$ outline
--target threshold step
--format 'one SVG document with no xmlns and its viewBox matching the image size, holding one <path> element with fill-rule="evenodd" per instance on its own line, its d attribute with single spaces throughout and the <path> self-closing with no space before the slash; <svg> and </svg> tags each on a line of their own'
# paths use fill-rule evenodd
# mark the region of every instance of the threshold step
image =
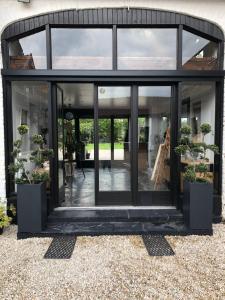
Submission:
<svg viewBox="0 0 225 300">
<path fill-rule="evenodd" d="M 39 233 L 33 234 L 25 233 L 21 233 L 17 235 L 19 239 L 31 237 L 52 237 L 68 235 L 73 236 L 87 236 L 110 235 L 140 235 L 144 234 L 165 235 L 180 235 L 187 234 L 187 229 L 183 222 L 170 222 L 163 224 L 154 224 L 150 222 L 85 222 L 77 222 L 73 223 L 72 222 L 68 223 L 49 223 L 46 229 Z"/>
<path fill-rule="evenodd" d="M 158 224 L 165 223 L 169 221 L 183 221 L 183 216 L 181 212 L 175 209 L 158 209 L 154 210 L 150 209 L 138 209 L 112 210 L 108 209 L 102 210 L 86 210 L 80 209 L 82 210 L 76 209 L 78 210 L 65 210 L 61 211 L 61 210 L 54 211 L 49 215 L 48 220 L 49 223 L 66 222 L 66 223 L 71 222 L 109 222 L 113 221 L 117 222 L 121 221 L 122 222 L 144 222 L 149 221 Z"/>
</svg>

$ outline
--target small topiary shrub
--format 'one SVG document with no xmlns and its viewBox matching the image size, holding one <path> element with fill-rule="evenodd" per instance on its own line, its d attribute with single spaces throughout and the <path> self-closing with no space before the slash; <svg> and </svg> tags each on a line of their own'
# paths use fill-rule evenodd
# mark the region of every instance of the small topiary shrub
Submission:
<svg viewBox="0 0 225 300">
<path fill-rule="evenodd" d="M 206 163 L 210 160 L 206 156 L 206 151 L 209 150 L 215 154 L 219 154 L 219 149 L 217 145 L 211 144 L 207 144 L 204 142 L 204 138 L 207 134 L 211 132 L 211 126 L 207 123 L 202 123 L 200 128 L 202 135 L 202 142 L 196 143 L 191 140 L 191 126 L 187 125 L 182 126 L 180 130 L 181 134 L 181 138 L 178 146 L 174 149 L 176 154 L 180 156 L 190 157 L 191 164 L 185 168 L 184 179 L 190 182 L 208 182 L 208 166 Z"/>
<path fill-rule="evenodd" d="M 8 166 L 9 173 L 14 175 L 15 183 L 19 184 L 28 183 L 37 183 L 49 181 L 49 174 L 44 169 L 44 163 L 49 161 L 49 160 L 53 155 L 53 150 L 48 148 L 44 145 L 45 143 L 42 135 L 35 134 L 31 138 L 31 140 L 36 147 L 34 151 L 32 151 L 30 158 L 24 158 L 20 156 L 21 152 L 21 149 L 23 141 L 23 136 L 28 133 L 29 129 L 27 125 L 20 125 L 17 129 L 21 137 L 13 143 L 14 147 L 11 154 L 13 159 L 13 163 Z M 32 171 L 26 170 L 26 163 L 29 161 L 34 163 L 34 167 Z"/>
</svg>

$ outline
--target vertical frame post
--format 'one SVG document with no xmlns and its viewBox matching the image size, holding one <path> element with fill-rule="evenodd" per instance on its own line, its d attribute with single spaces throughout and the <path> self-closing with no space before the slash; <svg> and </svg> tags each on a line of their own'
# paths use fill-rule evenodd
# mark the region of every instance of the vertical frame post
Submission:
<svg viewBox="0 0 225 300">
<path fill-rule="evenodd" d="M 52 55 L 51 38 L 51 29 L 49 24 L 48 23 L 45 27 L 46 31 L 46 47 L 47 63 L 47 69 L 52 69 Z"/>
<path fill-rule="evenodd" d="M 112 52 L 113 66 L 113 70 L 117 70 L 117 26 L 115 25 L 113 25 L 112 38 L 112 50 L 113 48 Z"/>
<path fill-rule="evenodd" d="M 12 119 L 13 121 L 12 112 L 12 85 L 11 81 L 7 81 L 3 78 L 3 91 L 4 121 L 4 129 L 5 151 L 5 167 L 6 189 L 6 196 L 7 198 L 15 191 L 15 187 L 13 179 L 13 176 L 9 174 L 8 169 L 8 167 L 9 163 L 13 162 L 13 160 L 10 154 L 12 152 L 13 148 L 13 124 Z"/>
<path fill-rule="evenodd" d="M 171 103 L 170 107 L 171 115 L 171 139 L 170 160 L 170 182 L 172 182 L 171 189 L 171 196 L 172 204 L 177 206 L 178 204 L 178 200 L 180 181 L 180 163 L 179 159 L 174 150 L 178 143 L 179 136 L 180 120 L 180 105 L 178 88 L 178 84 L 175 84 L 171 86 Z"/>
<path fill-rule="evenodd" d="M 114 119 L 115 118 L 111 117 L 111 160 L 114 160 Z"/>
<path fill-rule="evenodd" d="M 59 201 L 58 188 L 58 159 L 57 138 L 57 131 L 58 133 L 57 126 L 57 99 L 56 84 L 51 82 L 48 82 L 49 93 L 47 94 L 49 95 L 48 100 L 48 111 L 49 121 L 48 125 L 49 129 L 49 147 L 53 149 L 54 153 L 54 155 L 50 160 L 50 172 L 51 184 L 50 186 L 51 190 L 51 194 L 50 201 L 48 207 L 48 211 L 50 212 L 53 208 L 57 206 Z"/>
<path fill-rule="evenodd" d="M 180 70 L 182 69 L 182 39 L 183 29 L 183 25 L 179 25 L 178 27 L 177 34 L 177 69 Z"/>
<path fill-rule="evenodd" d="M 138 205 L 138 198 L 137 200 L 138 192 L 138 86 L 136 85 L 132 85 L 131 88 L 131 175 L 131 184 L 132 204 L 134 205 Z"/>
<path fill-rule="evenodd" d="M 98 205 L 99 184 L 99 143 L 98 124 L 98 87 L 95 83 L 94 88 L 94 157 L 95 175 L 95 204 Z"/>
</svg>

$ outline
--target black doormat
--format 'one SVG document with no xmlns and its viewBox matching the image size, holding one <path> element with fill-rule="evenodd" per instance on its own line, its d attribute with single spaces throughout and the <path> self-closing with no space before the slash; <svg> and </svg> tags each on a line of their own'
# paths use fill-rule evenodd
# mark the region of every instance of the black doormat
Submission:
<svg viewBox="0 0 225 300">
<path fill-rule="evenodd" d="M 44 256 L 45 259 L 67 259 L 71 258 L 74 248 L 76 241 L 76 237 L 74 236 L 65 236 L 61 237 L 54 237 L 47 251 Z"/>
<path fill-rule="evenodd" d="M 168 242 L 165 238 L 164 236 L 159 236 L 143 235 L 142 238 L 149 255 L 152 256 L 171 256 L 175 254 L 173 250 Z"/>
</svg>

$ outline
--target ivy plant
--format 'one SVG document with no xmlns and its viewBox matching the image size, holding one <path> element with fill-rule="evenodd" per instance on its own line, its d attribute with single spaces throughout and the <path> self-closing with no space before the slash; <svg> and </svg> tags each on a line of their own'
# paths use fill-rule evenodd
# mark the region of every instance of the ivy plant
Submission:
<svg viewBox="0 0 225 300">
<path fill-rule="evenodd" d="M 176 154 L 185 158 L 191 162 L 186 166 L 184 175 L 184 179 L 190 182 L 209 182 L 209 178 L 208 165 L 209 160 L 207 157 L 207 150 L 211 151 L 215 154 L 219 154 L 219 149 L 217 145 L 205 143 L 205 136 L 211 132 L 211 125 L 207 123 L 203 123 L 200 127 L 200 131 L 202 136 L 201 142 L 194 142 L 192 138 L 192 131 L 190 126 L 186 125 L 182 126 L 180 130 L 181 136 L 179 144 L 175 149 Z"/>
</svg>

